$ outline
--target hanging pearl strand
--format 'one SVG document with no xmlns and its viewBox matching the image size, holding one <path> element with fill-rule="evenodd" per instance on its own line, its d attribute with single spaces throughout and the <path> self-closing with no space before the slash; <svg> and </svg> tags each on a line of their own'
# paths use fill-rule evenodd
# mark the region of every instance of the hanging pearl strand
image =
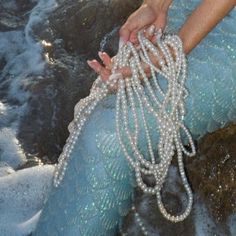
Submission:
<svg viewBox="0 0 236 236">
<path fill-rule="evenodd" d="M 174 35 L 169 35 L 163 36 L 161 31 L 156 32 L 157 37 L 156 46 L 143 36 L 143 32 L 139 32 L 138 37 L 140 49 L 135 48 L 132 43 L 128 43 L 120 49 L 113 63 L 112 74 L 106 82 L 102 82 L 100 76 L 94 83 L 89 96 L 78 103 L 75 108 L 75 117 L 73 122 L 68 126 L 71 133 L 68 139 L 62 153 L 59 158 L 59 162 L 55 171 L 54 180 L 54 185 L 58 187 L 64 177 L 68 161 L 71 154 L 81 132 L 89 116 L 100 102 L 113 91 L 117 89 L 116 106 L 116 132 L 117 138 L 124 155 L 128 162 L 134 170 L 138 186 L 146 193 L 156 194 L 158 207 L 165 218 L 173 222 L 183 221 L 190 213 L 192 207 L 193 199 L 192 192 L 187 180 L 184 169 L 183 158 L 183 153 L 188 156 L 192 156 L 196 153 L 193 141 L 191 135 L 184 124 L 185 109 L 184 106 L 188 93 L 184 85 L 186 80 L 186 59 L 183 52 L 182 43 L 178 36 Z M 167 212 L 162 202 L 161 195 L 161 190 L 166 177 L 173 157 L 176 152 L 180 175 L 188 197 L 188 203 L 185 210 L 182 214 L 174 216 Z M 146 115 L 146 111 L 152 116 L 156 123 L 156 131 L 160 135 L 158 140 L 154 145 L 152 142 L 150 129 Z M 139 149 L 140 135 L 143 129 L 147 144 L 148 153 L 142 153 Z M 117 74 L 116 70 L 125 66 L 129 66 L 132 72 L 130 78 L 123 78 L 122 74 Z M 181 130 L 185 133 L 190 145 L 191 151 L 185 150 L 180 133 Z M 155 185 L 151 187 L 146 184 L 143 179 L 143 175 L 152 175 L 155 180 Z M 151 78 L 148 78 L 145 72 L 141 66 L 142 62 L 149 64 L 151 71 Z M 167 82 L 167 87 L 163 89 L 157 79 L 156 74 L 161 75 Z M 149 56 L 149 51 L 158 59 L 159 68 L 155 66 Z M 157 148 L 158 154 L 158 160 L 154 157 L 154 152 Z M 135 127 L 131 129 L 130 116 Z M 132 110 L 129 116 L 129 106 Z"/>
<path fill-rule="evenodd" d="M 170 140 L 174 139 L 175 144 L 177 151 L 178 160 L 180 171 L 181 177 L 183 181 L 186 190 L 189 198 L 189 203 L 187 207 L 185 212 L 181 215 L 177 216 L 173 216 L 167 213 L 161 201 L 160 195 L 160 191 L 156 193 L 158 200 L 158 205 L 163 215 L 169 220 L 176 222 L 181 221 L 187 217 L 190 212 L 192 204 L 192 194 L 185 177 L 182 160 L 182 151 L 179 146 L 183 147 L 183 144 L 180 145 L 180 140 L 176 138 L 177 134 L 176 134 L 179 128 L 176 121 L 177 126 L 176 130 L 173 126 L 171 130 L 175 131 L 172 135 L 168 137 L 168 133 L 164 131 L 164 137 L 166 142 L 164 144 L 164 154 L 162 159 L 164 160 L 164 167 L 161 172 L 162 172 L 162 179 L 163 181 L 167 173 L 168 167 L 174 153 L 173 150 L 173 144 L 171 148 L 171 144 Z M 144 192 L 148 192 L 153 193 L 153 191 L 145 185 L 141 179 L 140 173 L 142 169 L 136 168 L 136 175 L 138 184 Z M 172 97 L 176 97 L 176 84 L 176 80 L 173 79 L 168 82 L 173 82 L 172 86 L 169 86 L 169 91 L 171 91 Z M 169 73 L 172 74 L 172 78 L 174 78 L 175 74 L 173 63 L 170 59 L 167 59 L 168 64 L 172 65 Z M 193 150 L 191 154 L 192 156 L 195 152 L 194 147 L 188 132 L 186 132 L 186 128 L 182 125 L 181 127 L 183 128 L 190 140 L 191 145 Z M 159 45 L 163 52 L 163 54 L 169 56 L 170 54 L 166 46 Z M 176 108 L 176 101 L 172 98 L 171 100 L 174 108 Z M 135 53 L 134 56 L 138 64 L 138 62 Z M 162 145 L 159 145 L 160 149 L 162 149 Z M 158 171 L 157 174 L 153 173 L 156 178 Z M 176 118 L 177 117 L 173 117 L 175 122 Z M 181 88 L 182 82 L 179 87 Z M 141 72 L 142 76 L 143 74 L 142 70 Z M 167 157 L 170 153 L 169 158 Z M 133 75 L 135 72 L 133 70 Z M 185 76 L 182 77 L 185 78 Z M 169 127 L 168 126 L 163 127 Z M 139 159 L 139 153 L 138 156 Z M 155 180 L 158 181 L 158 179 Z M 140 70 L 140 65 L 139 68 Z M 145 75 L 144 78 L 145 80 Z M 133 152 L 136 153 L 138 152 Z"/>
<path fill-rule="evenodd" d="M 92 112 L 100 101 L 107 96 L 108 92 L 108 90 L 105 84 L 102 84 L 100 88 L 97 82 L 101 80 L 99 77 L 98 79 L 94 86 L 92 87 L 91 92 L 89 96 L 85 98 L 80 100 L 75 109 L 75 116 L 73 122 L 70 123 L 69 127 L 70 135 L 66 142 L 66 143 L 60 156 L 58 160 L 58 163 L 55 170 L 53 182 L 55 187 L 58 187 L 61 182 L 63 179 L 67 167 L 67 163 L 70 156 L 72 152 L 76 142 L 78 138 L 81 133 L 82 129 L 86 122 L 88 117 Z"/>
</svg>

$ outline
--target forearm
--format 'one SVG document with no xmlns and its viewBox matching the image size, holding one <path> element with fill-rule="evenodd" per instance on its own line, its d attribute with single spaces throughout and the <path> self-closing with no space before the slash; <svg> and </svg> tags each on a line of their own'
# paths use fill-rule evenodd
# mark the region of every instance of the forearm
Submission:
<svg viewBox="0 0 236 236">
<path fill-rule="evenodd" d="M 201 4 L 197 7 L 186 21 L 180 30 L 179 35 L 183 42 L 184 46 L 185 53 L 188 54 L 214 27 L 231 11 L 236 4 L 236 0 L 203 0 Z"/>
</svg>

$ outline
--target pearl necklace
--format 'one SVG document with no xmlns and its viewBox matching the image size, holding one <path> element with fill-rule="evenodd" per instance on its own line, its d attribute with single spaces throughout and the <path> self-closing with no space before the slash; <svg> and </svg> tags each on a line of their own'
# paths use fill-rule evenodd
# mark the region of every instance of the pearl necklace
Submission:
<svg viewBox="0 0 236 236">
<path fill-rule="evenodd" d="M 93 111 L 98 103 L 104 99 L 112 91 L 117 88 L 116 111 L 116 134 L 123 153 L 128 162 L 134 170 L 138 186 L 146 193 L 155 194 L 157 198 L 157 203 L 160 211 L 164 217 L 170 221 L 175 222 L 183 221 L 190 213 L 193 201 L 193 195 L 185 174 L 183 160 L 183 153 L 188 156 L 194 156 L 196 152 L 192 138 L 184 123 L 185 110 L 184 105 L 185 100 L 188 94 L 184 85 L 186 78 L 186 59 L 184 54 L 181 39 L 176 35 L 164 35 L 160 32 L 156 32 L 157 39 L 156 46 L 144 37 L 143 33 L 139 32 L 138 37 L 140 49 L 135 48 L 132 43 L 129 42 L 120 49 L 113 64 L 112 74 L 106 82 L 102 82 L 100 77 L 94 82 L 89 96 L 81 100 L 75 107 L 75 117 L 69 126 L 70 135 L 59 158 L 59 162 L 56 169 L 54 177 L 54 186 L 58 187 L 64 176 L 66 169 L 68 160 L 76 142 L 88 117 Z M 182 214 L 174 216 L 167 212 L 162 202 L 161 195 L 161 190 L 166 177 L 173 157 L 176 153 L 181 178 L 188 197 L 188 203 L 186 209 Z M 154 157 L 153 144 L 151 140 L 150 129 L 146 116 L 146 111 L 155 119 L 159 136 L 159 142 L 155 144 L 158 151 L 158 160 Z M 140 127 L 140 122 L 142 122 L 148 150 L 148 155 L 144 156 L 140 151 L 138 147 L 139 139 L 139 135 L 142 131 Z M 125 66 L 129 66 L 133 75 L 129 78 L 123 78 L 122 74 L 117 74 L 116 70 Z M 155 185 L 152 187 L 148 186 L 143 180 L 143 175 L 152 175 L 155 179 Z M 189 141 L 191 152 L 187 151 L 181 141 L 181 129 Z M 163 90 L 156 77 L 156 73 L 160 74 L 167 82 L 167 88 Z M 151 72 L 151 78 L 148 78 L 141 65 L 142 61 L 150 66 Z M 148 51 L 152 53 L 158 60 L 160 68 L 157 68 L 152 62 L 149 56 Z M 132 130 L 129 124 L 130 119 L 129 106 L 131 110 L 134 126 Z M 142 118 L 138 117 L 139 112 Z"/>
</svg>

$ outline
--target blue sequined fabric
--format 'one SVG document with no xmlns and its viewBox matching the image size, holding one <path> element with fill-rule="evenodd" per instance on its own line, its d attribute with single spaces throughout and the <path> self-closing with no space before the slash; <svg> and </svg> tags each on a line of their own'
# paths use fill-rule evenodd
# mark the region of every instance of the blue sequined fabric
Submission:
<svg viewBox="0 0 236 236">
<path fill-rule="evenodd" d="M 34 235 L 43 236 L 103 236 L 109 236 L 116 235 L 123 218 L 130 209 L 135 181 L 133 173 L 122 153 L 115 134 L 115 96 L 111 95 L 98 106 L 90 117 L 71 155 L 63 181 L 58 188 L 53 188 L 43 210 L 36 230 Z M 236 8 L 191 52 L 188 58 L 188 73 L 187 86 L 189 93 L 186 103 L 187 112 L 185 123 L 190 130 L 194 138 L 196 139 L 223 126 L 230 121 L 236 121 Z M 174 2 L 169 12 L 168 30 L 177 31 L 188 16 L 199 2 L 198 0 L 179 0 Z M 158 138 L 153 127 L 152 140 Z M 139 147 L 145 152 L 145 142 Z M 151 119 L 149 124 L 155 126 Z"/>
</svg>

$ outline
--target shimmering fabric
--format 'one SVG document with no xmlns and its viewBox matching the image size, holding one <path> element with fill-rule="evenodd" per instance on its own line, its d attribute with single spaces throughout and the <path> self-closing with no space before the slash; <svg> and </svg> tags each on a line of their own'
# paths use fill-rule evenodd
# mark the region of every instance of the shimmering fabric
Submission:
<svg viewBox="0 0 236 236">
<path fill-rule="evenodd" d="M 44 236 L 48 235 L 69 236 L 102 236 L 109 236 L 116 235 L 123 216 L 129 211 L 135 181 L 133 173 L 122 153 L 115 134 L 115 98 L 112 94 L 100 104 L 91 116 L 75 146 L 70 159 L 64 179 L 59 187 L 53 189 L 43 210 L 36 231 L 34 235 Z M 190 94 L 186 101 L 187 111 L 185 122 L 194 137 L 198 138 L 223 126 L 228 122 L 236 120 L 236 8 L 216 27 L 188 57 L 188 74 L 187 87 Z M 178 29 L 197 4 L 199 0 L 177 0 L 170 9 L 168 28 L 174 30 Z M 153 128 L 152 139 L 158 138 L 154 123 L 150 119 L 150 124 Z M 145 142 L 139 147 L 145 152 Z"/>
</svg>

